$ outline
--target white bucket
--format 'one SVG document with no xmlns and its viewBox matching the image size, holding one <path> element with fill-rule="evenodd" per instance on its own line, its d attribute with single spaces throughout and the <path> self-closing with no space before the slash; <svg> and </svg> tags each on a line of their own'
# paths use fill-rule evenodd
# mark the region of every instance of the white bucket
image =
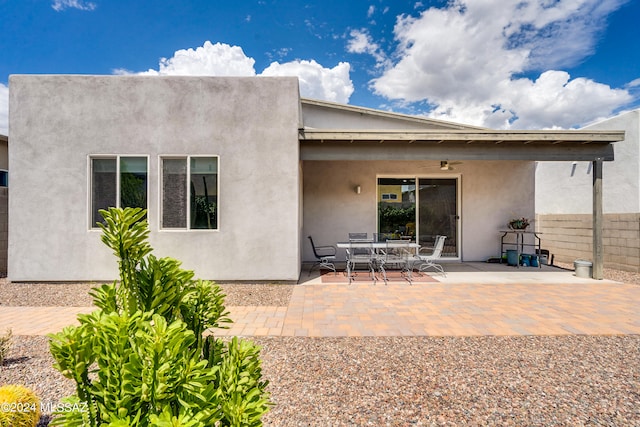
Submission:
<svg viewBox="0 0 640 427">
<path fill-rule="evenodd" d="M 592 278 L 592 266 L 593 266 L 592 262 L 584 260 L 575 260 L 574 263 L 575 276 L 583 278 Z"/>
</svg>

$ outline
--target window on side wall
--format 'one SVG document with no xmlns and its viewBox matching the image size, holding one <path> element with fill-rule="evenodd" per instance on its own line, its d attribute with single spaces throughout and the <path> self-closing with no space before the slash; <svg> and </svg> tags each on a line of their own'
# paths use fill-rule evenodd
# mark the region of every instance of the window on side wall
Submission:
<svg viewBox="0 0 640 427">
<path fill-rule="evenodd" d="M 161 228 L 166 229 L 205 229 L 214 230 L 218 229 L 218 156 L 187 156 L 185 157 L 166 157 L 161 159 L 161 211 Z"/>
<path fill-rule="evenodd" d="M 91 170 L 91 228 L 97 228 L 97 222 L 104 222 L 99 210 L 114 207 L 136 207 L 147 209 L 148 181 L 148 162 L 147 157 L 119 156 L 101 156 L 91 158 L 90 162 Z"/>
</svg>

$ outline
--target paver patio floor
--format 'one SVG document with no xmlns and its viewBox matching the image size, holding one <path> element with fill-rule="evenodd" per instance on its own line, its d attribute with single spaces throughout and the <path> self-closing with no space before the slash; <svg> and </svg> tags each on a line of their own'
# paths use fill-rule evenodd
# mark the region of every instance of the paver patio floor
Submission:
<svg viewBox="0 0 640 427">
<path fill-rule="evenodd" d="M 376 285 L 366 284 L 337 286 L 333 285 L 307 285 L 295 287 L 288 307 L 263 307 L 257 312 L 257 308 L 243 307 L 231 307 L 231 313 L 235 323 L 230 330 L 216 332 L 223 335 L 341 336 L 466 336 L 489 335 L 554 335 L 577 334 L 640 334 L 640 286 L 595 282 L 591 284 L 520 284 L 500 285 L 484 284 L 446 284 L 442 283 L 410 286 L 402 284 Z"/>
<path fill-rule="evenodd" d="M 606 281 L 587 280 L 575 283 L 569 281 L 562 283 L 430 283 L 409 285 L 401 283 L 336 285 L 311 283 L 295 286 L 288 306 L 228 306 L 233 322 L 231 329 L 213 331 L 216 335 L 262 336 L 461 336 L 494 335 L 632 334 L 640 334 L 640 286 Z M 40 335 L 61 330 L 64 326 L 75 323 L 75 314 L 93 310 L 86 307 L 16 307 L 0 306 L 0 330 L 11 328 L 15 335 Z"/>
</svg>

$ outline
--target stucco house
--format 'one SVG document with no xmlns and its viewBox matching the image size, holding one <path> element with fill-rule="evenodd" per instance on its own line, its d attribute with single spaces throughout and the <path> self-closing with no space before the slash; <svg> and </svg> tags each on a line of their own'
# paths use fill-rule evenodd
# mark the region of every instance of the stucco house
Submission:
<svg viewBox="0 0 640 427">
<path fill-rule="evenodd" d="M 606 178 L 603 182 L 603 243 L 604 265 L 613 268 L 636 272 L 640 271 L 640 110 L 633 110 L 583 128 L 587 130 L 603 130 L 620 129 L 625 131 L 625 141 L 614 143 L 615 161 L 605 163 L 603 173 Z M 593 179 L 593 169 L 590 162 L 540 162 L 536 167 L 536 227 L 542 234 L 544 245 L 558 261 L 570 263 L 577 259 L 592 259 L 592 215 L 591 190 Z"/>
<path fill-rule="evenodd" d="M 8 277 L 13 281 L 47 281 L 114 280 L 118 273 L 111 253 L 100 241 L 97 210 L 109 206 L 142 206 L 147 208 L 151 243 L 157 255 L 175 257 L 200 277 L 222 281 L 298 281 L 304 261 L 314 260 L 307 236 L 324 245 L 346 240 L 349 232 L 409 234 L 423 244 L 430 244 L 437 233 L 449 236 L 445 255 L 451 262 L 480 261 L 500 253 L 499 232 L 513 216 L 534 217 L 536 160 L 588 161 L 600 172 L 603 162 L 614 160 L 612 143 L 625 138 L 622 130 L 543 131 L 499 131 L 345 105 L 300 98 L 297 77 L 190 77 L 15 75 L 10 77 L 11 196 L 9 203 Z M 600 203 L 598 185 L 594 185 L 594 204 Z"/>
</svg>

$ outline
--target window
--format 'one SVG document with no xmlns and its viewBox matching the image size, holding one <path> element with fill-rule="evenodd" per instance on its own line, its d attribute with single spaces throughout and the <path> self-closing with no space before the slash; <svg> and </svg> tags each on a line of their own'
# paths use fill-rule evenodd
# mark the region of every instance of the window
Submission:
<svg viewBox="0 0 640 427">
<path fill-rule="evenodd" d="M 8 171 L 4 170 L 0 170 L 0 187 L 8 187 Z"/>
<path fill-rule="evenodd" d="M 99 210 L 111 207 L 132 207 L 147 208 L 147 189 L 148 185 L 147 162 L 147 157 L 104 156 L 91 158 L 91 224 L 94 229 L 97 222 L 104 222 Z"/>
<path fill-rule="evenodd" d="M 416 206 L 415 202 L 416 182 L 415 178 L 378 178 L 378 233 L 380 239 L 398 239 L 405 236 L 415 238 Z"/>
<path fill-rule="evenodd" d="M 162 178 L 161 191 L 162 203 L 161 226 L 165 229 L 218 229 L 218 157 L 189 156 L 178 158 L 163 158 L 161 168 Z"/>
</svg>

